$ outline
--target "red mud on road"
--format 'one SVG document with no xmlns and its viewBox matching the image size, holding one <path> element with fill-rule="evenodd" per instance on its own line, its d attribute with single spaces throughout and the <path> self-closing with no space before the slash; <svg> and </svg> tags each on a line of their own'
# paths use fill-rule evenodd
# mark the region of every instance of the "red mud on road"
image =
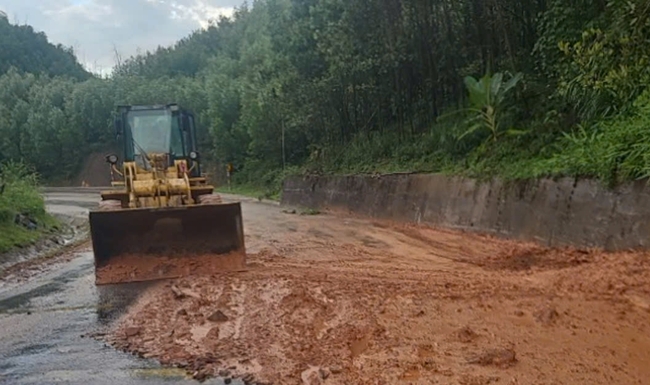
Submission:
<svg viewBox="0 0 650 385">
<path fill-rule="evenodd" d="M 185 368 L 198 379 L 218 375 L 244 378 L 247 383 L 300 384 L 649 384 L 650 374 L 650 272 L 647 253 L 605 253 L 590 250 L 554 249 L 458 232 L 329 216 L 300 217 L 280 214 L 261 204 L 248 209 L 247 248 L 256 252 L 248 256 L 248 272 L 199 275 L 166 283 L 147 293 L 116 326 L 107 339 L 118 348 Z"/>
<path fill-rule="evenodd" d="M 172 258 L 150 255 L 122 255 L 112 258 L 109 264 L 96 269 L 96 285 L 147 281 L 152 280 L 204 275 L 217 272 L 230 271 L 242 271 L 246 269 L 245 253 L 233 253 L 218 255 L 198 255 L 185 258 Z"/>
</svg>

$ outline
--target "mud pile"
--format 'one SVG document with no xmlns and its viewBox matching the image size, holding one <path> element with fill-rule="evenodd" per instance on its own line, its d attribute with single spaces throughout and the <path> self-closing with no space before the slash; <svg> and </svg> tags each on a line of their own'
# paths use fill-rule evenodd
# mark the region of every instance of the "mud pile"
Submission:
<svg viewBox="0 0 650 385">
<path fill-rule="evenodd" d="M 133 282 L 161 279 L 167 279 L 215 273 L 226 271 L 242 271 L 246 269 L 245 254 L 232 252 L 228 254 L 210 254 L 187 257 L 169 257 L 149 255 L 121 255 L 111 259 L 109 264 L 96 268 L 96 284 L 100 285 L 105 284 Z"/>
<path fill-rule="evenodd" d="M 293 218 L 284 224 L 274 220 L 258 224 L 249 234 L 253 245 L 272 245 L 248 256 L 248 271 L 232 274 L 205 274 L 166 283 L 137 304 L 118 324 L 107 340 L 120 349 L 186 369 L 198 379 L 215 376 L 243 378 L 247 383 L 300 384 L 541 384 L 558 383 L 621 384 L 644 383 L 650 376 L 650 333 L 650 262 L 646 253 L 605 254 L 595 250 L 551 249 L 456 232 L 322 216 Z"/>
<path fill-rule="evenodd" d="M 94 187 L 111 187 L 111 178 L 110 165 L 107 163 L 105 158 L 108 153 L 118 153 L 109 149 L 102 152 L 96 152 L 89 155 L 86 159 L 80 172 L 74 180 L 71 186 Z"/>
</svg>

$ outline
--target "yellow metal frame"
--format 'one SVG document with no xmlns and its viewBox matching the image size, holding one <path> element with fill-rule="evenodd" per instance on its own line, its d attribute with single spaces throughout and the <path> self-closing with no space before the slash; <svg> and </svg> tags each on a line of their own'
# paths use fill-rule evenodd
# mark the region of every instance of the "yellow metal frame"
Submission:
<svg viewBox="0 0 650 385">
<path fill-rule="evenodd" d="M 123 208 L 164 207 L 173 207 L 191 205 L 195 205 L 200 195 L 213 193 L 214 187 L 207 184 L 206 177 L 190 178 L 189 173 L 197 165 L 194 161 L 190 167 L 185 160 L 175 160 L 172 166 L 169 166 L 168 154 L 147 154 L 147 163 L 149 167 L 145 169 L 135 162 L 124 162 L 121 171 L 112 165 L 112 174 L 116 173 L 122 176 L 122 181 L 112 181 L 112 187 L 122 187 L 111 191 L 105 191 L 101 193 L 103 200 L 121 200 Z"/>
</svg>

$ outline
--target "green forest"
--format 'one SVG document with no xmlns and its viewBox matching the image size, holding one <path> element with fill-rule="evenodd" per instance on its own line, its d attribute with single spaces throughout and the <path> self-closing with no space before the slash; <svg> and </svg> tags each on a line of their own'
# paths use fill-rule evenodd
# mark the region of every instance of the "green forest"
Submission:
<svg viewBox="0 0 650 385">
<path fill-rule="evenodd" d="M 202 151 L 212 165 L 234 164 L 236 183 L 276 192 L 284 175 L 291 173 L 443 172 L 481 177 L 499 176 L 510 179 L 561 176 L 593 177 L 610 184 L 647 177 L 650 171 L 650 55 L 650 2 L 643 0 L 259 0 L 239 8 L 231 19 L 223 18 L 168 47 L 117 62 L 111 76 L 101 77 L 84 72 L 70 49 L 49 44 L 44 34 L 0 18 L 0 162 L 20 161 L 34 168 L 46 180 L 71 179 L 88 153 L 113 145 L 112 114 L 117 103 L 177 103 L 194 111 L 199 120 Z"/>
</svg>

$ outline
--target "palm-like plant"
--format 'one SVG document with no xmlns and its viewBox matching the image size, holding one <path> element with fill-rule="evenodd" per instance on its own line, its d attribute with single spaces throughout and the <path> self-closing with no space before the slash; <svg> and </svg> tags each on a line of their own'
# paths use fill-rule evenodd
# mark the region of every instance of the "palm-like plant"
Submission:
<svg viewBox="0 0 650 385">
<path fill-rule="evenodd" d="M 470 107 L 464 110 L 473 114 L 468 120 L 470 126 L 459 138 L 459 139 L 482 129 L 487 129 L 490 133 L 490 139 L 495 141 L 503 134 L 513 135 L 522 134 L 523 131 L 510 129 L 502 131 L 500 127 L 500 118 L 503 108 L 505 98 L 509 91 L 515 88 L 523 76 L 520 72 L 513 76 L 508 81 L 504 82 L 503 77 L 503 73 L 497 73 L 493 75 L 486 74 L 478 80 L 471 76 L 467 76 L 464 81 L 469 94 Z"/>
</svg>

